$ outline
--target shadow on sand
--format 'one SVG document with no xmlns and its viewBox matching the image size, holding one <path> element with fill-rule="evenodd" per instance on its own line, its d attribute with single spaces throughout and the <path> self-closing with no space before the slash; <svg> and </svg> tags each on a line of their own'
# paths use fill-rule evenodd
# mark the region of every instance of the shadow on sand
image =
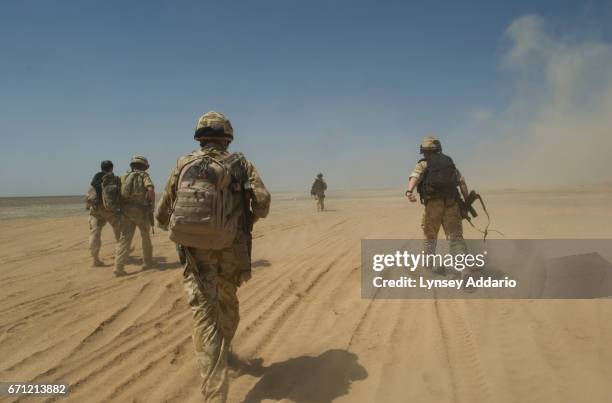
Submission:
<svg viewBox="0 0 612 403">
<path fill-rule="evenodd" d="M 287 399 L 295 402 L 320 403 L 328 403 L 339 397 L 347 394 L 353 381 L 363 380 L 367 378 L 368 374 L 365 368 L 359 364 L 357 355 L 344 350 L 334 349 L 325 352 L 315 357 L 305 356 L 294 358 L 265 367 L 262 359 L 256 359 L 244 362 L 234 357 L 230 362 L 231 368 L 238 372 L 238 376 L 244 374 L 261 377 L 244 399 L 244 403 L 256 403 L 268 399 L 276 400 Z"/>
<path fill-rule="evenodd" d="M 253 262 L 252 261 L 251 267 L 254 268 L 267 267 L 271 266 L 271 262 L 268 260 L 264 259 L 260 259 Z"/>
<path fill-rule="evenodd" d="M 151 268 L 147 270 L 142 271 L 162 271 L 175 269 L 182 268 L 181 262 L 177 261 L 172 261 L 168 262 L 166 257 L 157 256 L 159 257 L 153 257 L 153 264 Z M 143 259 L 139 257 L 134 257 L 130 256 L 127 260 L 127 264 L 141 266 L 143 263 Z"/>
<path fill-rule="evenodd" d="M 166 258 L 164 257 L 154 257 L 153 259 L 153 263 L 152 270 L 160 271 L 176 269 L 181 268 L 183 267 L 179 261 L 174 261 L 168 262 Z"/>
</svg>

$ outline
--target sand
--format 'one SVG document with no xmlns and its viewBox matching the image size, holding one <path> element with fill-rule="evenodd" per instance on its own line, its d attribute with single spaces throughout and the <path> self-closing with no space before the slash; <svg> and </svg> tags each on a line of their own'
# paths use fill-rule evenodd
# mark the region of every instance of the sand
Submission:
<svg viewBox="0 0 612 403">
<path fill-rule="evenodd" d="M 254 278 L 239 290 L 242 319 L 234 342 L 229 401 L 360 402 L 611 402 L 612 393 L 612 300 L 496 301 L 470 300 L 375 301 L 360 299 L 360 238 L 418 238 L 421 207 L 407 202 L 394 191 L 332 194 L 327 200 L 328 212 L 316 214 L 314 201 L 275 196 L 269 218 L 256 224 L 254 247 Z M 87 215 L 2 221 L 0 263 L 0 379 L 8 381 L 65 381 L 73 385 L 68 401 L 198 402 L 200 381 L 191 340 L 191 318 L 181 284 L 182 270 L 166 233 L 157 230 L 153 238 L 159 269 L 141 273 L 139 237 L 135 237 L 135 260 L 126 269 L 131 275 L 115 279 L 110 270 L 115 247 L 110 228 L 104 230 L 101 255 L 110 266 L 92 269 L 87 248 Z M 603 188 L 560 192 L 492 192 L 486 195 L 495 226 L 511 238 L 612 238 L 612 191 Z M 480 235 L 466 226 L 466 237 L 476 238 Z"/>
</svg>

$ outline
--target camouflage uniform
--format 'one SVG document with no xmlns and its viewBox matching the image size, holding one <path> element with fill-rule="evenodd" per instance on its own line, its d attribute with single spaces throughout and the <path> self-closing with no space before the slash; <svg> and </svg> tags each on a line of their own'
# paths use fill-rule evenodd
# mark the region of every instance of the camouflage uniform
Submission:
<svg viewBox="0 0 612 403">
<path fill-rule="evenodd" d="M 131 244 L 136 228 L 139 229 L 142 240 L 143 260 L 145 268 L 150 267 L 153 261 L 152 257 L 153 249 L 150 236 L 151 226 L 149 217 L 150 207 L 146 198 L 146 192 L 148 188 L 153 188 L 154 185 L 148 173 L 137 168 L 133 168 L 121 177 L 122 185 L 122 203 L 121 232 L 116 252 L 115 263 L 115 274 L 123 274 L 125 265 L 130 252 Z M 135 187 L 133 195 L 125 197 L 126 183 L 130 175 L 136 175 L 140 178 L 133 178 Z"/>
<path fill-rule="evenodd" d="M 120 234 L 120 217 L 118 211 L 108 209 L 104 206 L 103 197 L 103 181 L 105 177 L 112 177 L 116 185 L 120 185 L 120 179 L 112 174 L 112 172 L 105 171 L 101 171 L 94 176 L 90 184 L 91 186 L 88 194 L 87 207 L 90 213 L 89 220 L 89 246 L 91 255 L 94 261 L 94 267 L 102 264 L 99 258 L 99 253 L 101 246 L 101 234 L 104 226 L 109 223 L 113 229 L 115 240 L 118 241 Z M 112 169 L 112 162 L 104 160 L 103 164 L 107 162 L 110 163 Z M 90 199 L 91 194 L 96 195 Z"/>
<path fill-rule="evenodd" d="M 103 227 L 108 223 L 110 224 L 113 230 L 116 241 L 119 241 L 120 233 L 120 220 L 118 215 L 113 212 L 106 211 L 100 208 L 90 208 L 89 225 L 89 244 L 91 255 L 94 259 L 94 262 L 99 262 L 99 253 L 101 246 L 101 235 Z"/>
<path fill-rule="evenodd" d="M 463 236 L 462 218 L 456 198 L 438 198 L 436 197 L 425 200 L 425 209 L 422 218 L 421 226 L 423 230 L 425 239 L 424 249 L 426 253 L 435 253 L 436 246 L 436 242 L 441 225 L 447 238 L 450 242 L 449 245 L 452 253 L 467 253 L 467 248 Z M 410 178 L 416 178 L 419 183 L 422 181 L 427 168 L 427 161 L 421 159 L 416 165 L 414 171 L 410 174 Z M 456 173 L 459 183 L 465 185 L 465 181 L 458 169 Z"/>
<path fill-rule="evenodd" d="M 323 179 L 320 173 L 315 180 L 311 188 L 311 195 L 315 196 L 317 201 L 317 211 L 324 211 L 324 206 L 325 192 L 327 189 L 327 185 Z"/>
<path fill-rule="evenodd" d="M 242 272 L 250 272 L 250 259 L 247 241 L 248 237 L 242 229 L 244 217 L 242 214 L 237 235 L 230 247 L 220 250 L 188 248 L 183 281 L 193 316 L 193 340 L 202 379 L 201 391 L 207 402 L 226 402 L 228 392 L 227 355 L 239 321 L 239 302 L 236 294 Z M 161 228 L 167 229 L 172 211 L 172 207 L 176 201 L 179 176 L 183 167 L 193 159 L 193 154 L 188 154 L 179 159 L 169 178 L 156 210 L 156 217 Z M 255 219 L 267 216 L 270 204 L 270 194 L 266 189 L 256 169 L 249 161 L 245 161 L 246 171 L 251 188 L 251 209 Z M 218 159 L 226 156 L 230 153 L 221 146 L 210 143 L 200 149 L 202 153 Z M 216 119 L 226 119 L 223 115 L 212 111 L 200 118 L 199 123 L 207 116 L 212 115 Z"/>
</svg>

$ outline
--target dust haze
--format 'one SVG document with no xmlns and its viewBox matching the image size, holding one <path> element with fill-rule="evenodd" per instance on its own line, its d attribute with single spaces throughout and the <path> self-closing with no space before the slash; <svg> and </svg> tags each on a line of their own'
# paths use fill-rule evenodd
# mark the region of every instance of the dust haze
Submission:
<svg viewBox="0 0 612 403">
<path fill-rule="evenodd" d="M 487 175 L 480 175 L 479 180 L 490 186 L 533 186 L 554 187 L 584 184 L 601 184 L 610 181 L 609 166 L 609 156 L 612 149 L 612 46 L 607 43 L 592 41 L 577 41 L 572 38 L 555 37 L 542 18 L 535 16 L 525 16 L 514 21 L 504 33 L 510 45 L 503 58 L 500 68 L 510 75 L 515 93 L 507 109 L 498 114 L 486 113 L 476 117 L 481 120 L 479 138 L 486 139 L 477 149 L 479 161 L 470 166 L 470 171 L 485 171 Z"/>
<path fill-rule="evenodd" d="M 479 187 L 496 188 L 549 188 L 610 184 L 609 157 L 612 151 L 612 44 L 594 40 L 584 40 L 557 35 L 543 18 L 533 15 L 527 15 L 512 21 L 500 39 L 499 73 L 503 81 L 511 87 L 511 94 L 504 107 L 497 110 L 486 105 L 475 106 L 473 115 L 465 118 L 469 123 L 457 125 L 456 130 L 449 133 L 433 133 L 441 138 L 445 151 L 452 156 L 471 184 Z M 350 188 L 403 187 L 418 157 L 418 142 L 427 132 L 409 131 L 392 142 L 379 141 L 367 150 L 361 150 L 349 142 L 343 153 L 327 164 L 334 181 Z"/>
</svg>

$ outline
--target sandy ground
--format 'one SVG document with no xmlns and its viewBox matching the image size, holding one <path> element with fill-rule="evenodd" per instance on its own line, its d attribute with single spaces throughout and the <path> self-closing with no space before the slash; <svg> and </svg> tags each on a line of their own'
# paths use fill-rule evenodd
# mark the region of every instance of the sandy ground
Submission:
<svg viewBox="0 0 612 403">
<path fill-rule="evenodd" d="M 421 208 L 390 192 L 365 192 L 326 200 L 329 211 L 317 215 L 312 200 L 274 200 L 270 217 L 256 225 L 254 248 L 254 279 L 240 289 L 241 323 L 233 347 L 238 357 L 231 372 L 230 401 L 363 402 L 612 402 L 612 300 L 538 301 L 373 301 L 360 299 L 360 238 L 418 238 Z M 110 229 L 105 230 L 102 256 L 110 267 L 91 269 L 87 246 L 87 216 L 2 221 L 0 261 L 0 379 L 16 381 L 67 381 L 73 386 L 69 401 L 200 402 L 198 372 L 191 342 L 191 318 L 181 284 L 182 271 L 166 233 L 156 232 L 153 239 L 160 270 L 141 272 L 137 259 L 126 270 L 133 275 L 117 279 L 110 273 L 114 247 Z M 511 238 L 612 238 L 612 191 L 583 191 L 488 194 L 488 204 L 494 216 L 494 226 Z M 466 237 L 477 238 L 479 234 L 466 227 Z M 137 236 L 134 255 L 139 260 L 140 248 Z"/>
</svg>

